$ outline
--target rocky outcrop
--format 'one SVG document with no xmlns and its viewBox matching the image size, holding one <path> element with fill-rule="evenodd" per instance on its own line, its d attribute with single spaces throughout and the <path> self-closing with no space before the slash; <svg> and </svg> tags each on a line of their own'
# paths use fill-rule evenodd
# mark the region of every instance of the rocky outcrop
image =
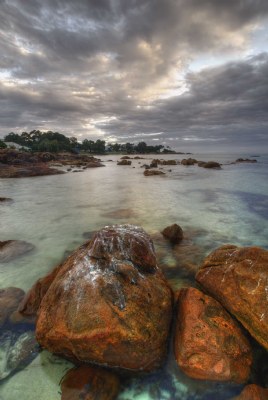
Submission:
<svg viewBox="0 0 268 400">
<path fill-rule="evenodd" d="M 122 159 L 122 160 L 117 162 L 117 165 L 124 166 L 131 165 L 132 162 L 130 160 L 126 159 Z"/>
<path fill-rule="evenodd" d="M 120 384 L 118 377 L 111 372 L 101 369 L 88 366 L 81 366 L 81 367 L 72 369 L 68 371 L 61 383 L 61 389 L 62 391 L 61 400 L 114 400 L 118 395 Z"/>
<path fill-rule="evenodd" d="M 4 263 L 12 261 L 12 260 L 21 256 L 33 250 L 36 247 L 32 244 L 24 241 L 16 240 L 9 240 L 5 241 L 0 241 L 0 262 Z"/>
<path fill-rule="evenodd" d="M 180 289 L 178 300 L 174 344 L 175 356 L 178 364 L 183 371 L 192 378 L 208 380 L 225 381 L 233 381 L 239 383 L 246 382 L 249 376 L 252 359 L 251 350 L 248 342 L 238 325 L 217 301 L 194 288 Z"/>
<path fill-rule="evenodd" d="M 57 169 L 51 168 L 45 164 L 43 163 L 44 164 L 38 163 L 40 164 L 35 164 L 29 165 L 31 164 L 17 166 L 13 165 L 0 165 L 0 178 L 17 178 L 30 177 L 39 176 L 50 175 L 63 174 L 64 172 Z"/>
<path fill-rule="evenodd" d="M 199 163 L 198 161 L 198 166 L 201 167 L 209 169 L 221 169 L 221 165 L 218 162 L 212 161 L 205 162 L 201 161 Z"/>
<path fill-rule="evenodd" d="M 237 318 L 257 341 L 268 350 L 268 306 L 267 302 L 268 286 L 268 251 L 257 247 L 249 247 L 241 248 L 231 245 L 225 245 L 208 255 L 196 276 L 197 282 L 209 293 L 215 298 L 232 314 Z"/>
<path fill-rule="evenodd" d="M 263 388 L 254 384 L 252 384 L 246 386 L 241 393 L 241 394 L 231 399 L 232 400 L 267 400 L 268 398 L 268 388 Z"/>
<path fill-rule="evenodd" d="M 144 176 L 150 176 L 161 175 L 165 175 L 165 173 L 161 171 L 157 170 L 153 170 L 147 169 L 144 172 Z"/>
<path fill-rule="evenodd" d="M 186 159 L 183 159 L 181 162 L 182 165 L 189 166 L 197 164 L 199 162 L 195 159 L 190 158 Z"/>
<path fill-rule="evenodd" d="M 47 281 L 49 287 L 41 302 L 38 314 L 36 333 L 38 342 L 49 351 L 82 361 L 134 370 L 152 370 L 160 365 L 165 355 L 172 311 L 172 291 L 157 265 L 153 245 L 149 237 L 141 228 L 130 225 L 120 225 L 105 228 L 93 236 L 92 240 L 86 243 L 73 253 L 54 273 L 54 279 L 51 284 L 52 273 Z M 29 307 L 26 300 L 23 307 L 26 311 L 31 307 L 34 289 L 28 295 Z M 36 285 L 38 296 L 40 298 L 40 286 Z"/>
<path fill-rule="evenodd" d="M 18 307 L 18 306 L 24 297 L 25 293 L 22 289 L 14 287 L 9 287 L 4 289 L 0 289 L 0 327 L 4 325 L 7 321 L 10 316 Z"/>
<path fill-rule="evenodd" d="M 180 243 L 183 238 L 183 232 L 182 228 L 178 225 L 177 224 L 173 224 L 173 225 L 167 227 L 161 232 L 164 237 L 169 240 L 172 244 L 176 244 Z"/>
</svg>

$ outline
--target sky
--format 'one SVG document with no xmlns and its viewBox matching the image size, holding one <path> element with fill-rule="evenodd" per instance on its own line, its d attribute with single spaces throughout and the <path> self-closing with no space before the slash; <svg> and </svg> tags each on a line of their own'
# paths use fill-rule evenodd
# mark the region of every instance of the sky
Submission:
<svg viewBox="0 0 268 400">
<path fill-rule="evenodd" d="M 188 151 L 196 150 L 227 151 L 268 151 L 268 0 L 0 0 L 0 138 L 12 131 L 18 133 L 35 129 L 57 131 L 69 136 L 76 136 L 78 140 L 89 139 L 123 143 L 144 141 L 149 144 L 163 144 L 177 150 Z"/>
</svg>

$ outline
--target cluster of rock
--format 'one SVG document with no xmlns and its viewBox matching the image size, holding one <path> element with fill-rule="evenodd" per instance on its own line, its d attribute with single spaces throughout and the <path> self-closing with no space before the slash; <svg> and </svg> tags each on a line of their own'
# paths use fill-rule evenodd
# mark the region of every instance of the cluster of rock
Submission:
<svg viewBox="0 0 268 400">
<path fill-rule="evenodd" d="M 179 367 L 191 378 L 218 381 L 230 381 L 245 384 L 249 378 L 253 359 L 249 333 L 263 348 L 268 349 L 268 309 L 267 302 L 268 280 L 268 251 L 260 248 L 240 248 L 230 245 L 221 247 L 206 257 L 196 276 L 197 283 L 206 291 L 192 287 L 182 288 L 175 296 L 157 264 L 153 242 L 141 227 L 130 225 L 116 225 L 103 228 L 74 252 L 48 275 L 36 282 L 20 304 L 19 311 L 25 317 L 36 317 L 36 337 L 39 344 L 50 351 L 73 361 L 78 365 L 89 363 L 69 372 L 62 382 L 62 399 L 81 398 L 115 399 L 120 387 L 115 371 L 151 371 L 161 366 L 165 358 L 171 331 L 172 316 L 174 310 L 174 355 Z M 174 246 L 183 240 L 183 230 L 175 224 L 164 229 L 162 233 Z M 267 396 L 267 389 L 250 384 L 237 399 L 247 399 L 250 393 L 259 400 Z M 10 309 L 14 313 L 14 303 Z"/>
<path fill-rule="evenodd" d="M 54 154 L 46 152 L 40 153 L 34 153 L 9 149 L 0 149 L 0 178 L 15 178 L 48 175 L 63 174 L 64 170 L 57 169 L 57 167 L 67 166 L 71 166 L 70 170 L 75 167 L 80 167 L 84 169 L 88 168 L 104 166 L 104 165 L 100 163 L 100 160 L 90 156 L 67 153 L 60 153 Z"/>
</svg>

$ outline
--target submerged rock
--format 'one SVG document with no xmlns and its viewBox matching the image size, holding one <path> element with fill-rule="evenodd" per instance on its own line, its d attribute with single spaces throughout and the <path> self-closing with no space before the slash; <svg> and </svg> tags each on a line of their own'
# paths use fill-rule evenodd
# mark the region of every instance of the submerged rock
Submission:
<svg viewBox="0 0 268 400">
<path fill-rule="evenodd" d="M 89 366 L 80 366 L 82 367 L 70 369 L 61 382 L 61 389 L 62 391 L 61 400 L 114 400 L 118 395 L 120 384 L 118 377 L 114 374 L 103 369 L 97 368 L 93 368 Z"/>
<path fill-rule="evenodd" d="M 0 289 L 0 327 L 4 325 L 7 321 L 10 316 L 18 307 L 25 294 L 25 293 L 22 289 L 14 287 L 8 287 L 10 288 Z"/>
<path fill-rule="evenodd" d="M 25 241 L 15 240 L 8 240 L 6 241 L 0 241 L 0 262 L 5 263 L 5 262 L 9 262 L 16 258 L 21 256 L 33 250 L 35 247 L 34 245 Z"/>
<path fill-rule="evenodd" d="M 176 244 L 180 242 L 183 238 L 183 232 L 182 228 L 178 225 L 177 224 L 173 224 L 173 225 L 167 227 L 161 232 L 163 236 L 169 240 L 172 244 Z"/>
<path fill-rule="evenodd" d="M 40 305 L 36 329 L 37 341 L 49 351 L 82 361 L 135 370 L 152 370 L 160 365 L 165 355 L 172 313 L 172 292 L 166 280 L 157 265 L 152 241 L 142 228 L 131 225 L 108 226 L 95 234 L 91 241 L 86 243 L 77 250 L 47 278 L 35 285 L 24 304 L 23 309 L 27 311 L 36 305 L 35 298 L 40 299 L 43 288 L 46 293 Z M 36 289 L 37 296 L 33 295 Z"/>
<path fill-rule="evenodd" d="M 244 382 L 248 379 L 252 362 L 251 348 L 238 325 L 217 301 L 192 287 L 179 290 L 174 345 L 175 357 L 180 368 L 188 375 L 193 378 L 207 380 Z"/>
<path fill-rule="evenodd" d="M 165 173 L 161 171 L 157 170 L 153 170 L 147 169 L 144 171 L 144 175 L 147 176 L 161 175 L 165 175 Z"/>
<path fill-rule="evenodd" d="M 200 161 L 199 163 L 198 161 L 198 166 L 201 167 L 211 169 L 221 169 L 221 165 L 217 162 L 213 161 L 205 162 Z"/>
<path fill-rule="evenodd" d="M 246 386 L 241 393 L 241 394 L 231 399 L 232 400 L 267 400 L 268 398 L 268 388 L 263 388 L 254 384 L 252 384 Z"/>
<path fill-rule="evenodd" d="M 232 314 L 237 318 L 257 341 L 268 350 L 268 255 L 268 251 L 257 247 L 249 247 L 241 248 L 231 245 L 227 245 L 219 248 L 210 254 L 205 260 L 196 276 L 197 282 L 209 293 L 215 298 Z"/>
<path fill-rule="evenodd" d="M 32 360 L 37 354 L 39 346 L 34 337 L 34 332 L 30 331 L 22 334 L 18 336 L 17 334 L 11 332 L 7 332 L 3 333 L 0 337 L 0 380 L 5 378 L 17 369 L 24 366 Z"/>
</svg>

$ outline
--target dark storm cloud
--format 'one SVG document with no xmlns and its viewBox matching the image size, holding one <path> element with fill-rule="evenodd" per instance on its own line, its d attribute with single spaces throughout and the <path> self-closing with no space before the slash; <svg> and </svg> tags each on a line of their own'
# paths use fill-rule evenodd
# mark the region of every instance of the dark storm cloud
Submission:
<svg viewBox="0 0 268 400">
<path fill-rule="evenodd" d="M 1 0 L 0 5 L 0 101 L 1 135 L 13 130 L 34 129 L 56 129 L 68 134 L 74 134 L 111 137 L 156 140 L 179 138 L 195 142 L 203 140 L 221 140 L 235 134 L 240 137 L 240 132 L 252 133 L 258 123 L 258 132 L 263 133 L 267 123 L 267 55 L 263 55 L 239 62 L 235 62 L 185 75 L 190 62 L 200 56 L 209 54 L 214 56 L 235 55 L 247 47 L 250 32 L 254 24 L 263 20 L 268 14 L 268 2 L 264 0 L 217 1 L 211 0 L 53 0 Z M 179 96 L 175 96 L 176 91 L 185 92 Z"/>
</svg>

